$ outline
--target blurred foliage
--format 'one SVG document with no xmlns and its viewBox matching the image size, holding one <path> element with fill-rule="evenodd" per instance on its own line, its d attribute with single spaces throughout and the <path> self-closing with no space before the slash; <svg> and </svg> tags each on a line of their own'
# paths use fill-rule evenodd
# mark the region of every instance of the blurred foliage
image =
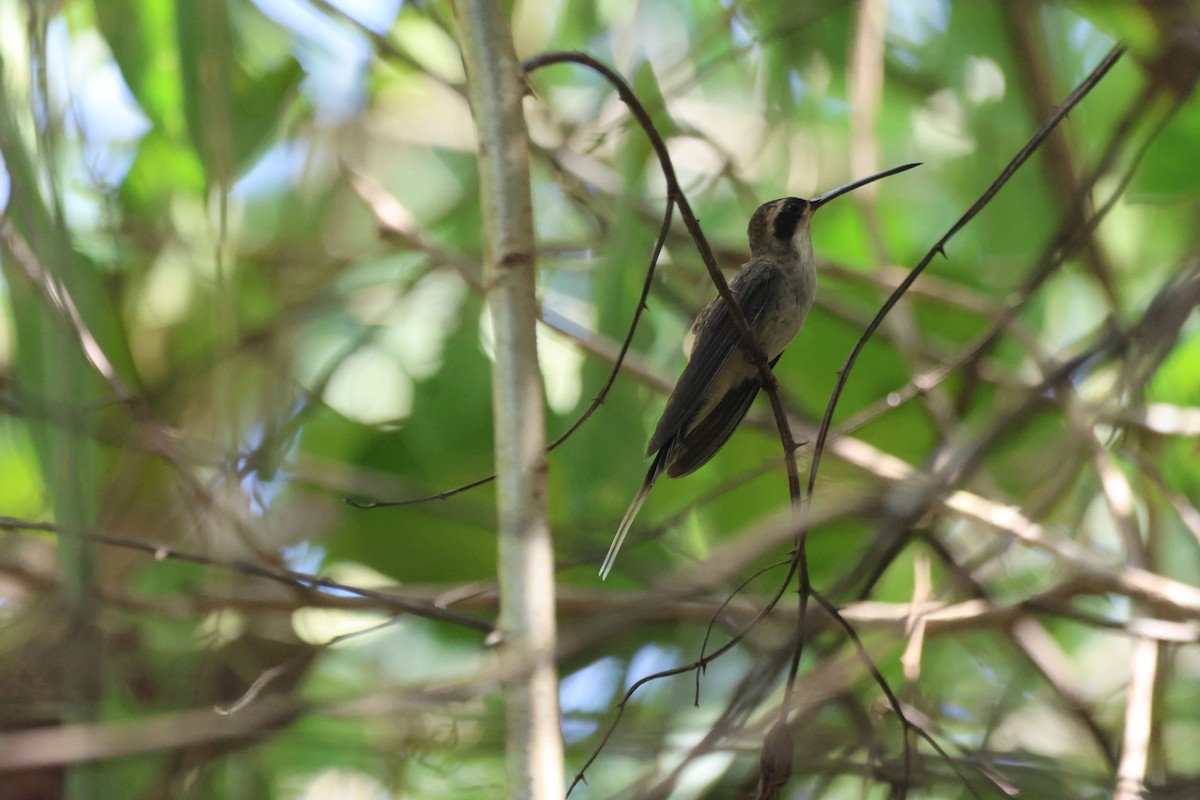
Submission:
<svg viewBox="0 0 1200 800">
<path fill-rule="evenodd" d="M 491 652 L 473 627 L 400 613 L 394 602 L 354 591 L 380 588 L 487 623 L 495 617 L 493 487 L 421 504 L 365 511 L 345 502 L 418 498 L 488 476 L 492 461 L 490 334 L 478 267 L 482 248 L 473 134 L 450 5 L 389 0 L 106 0 L 41 3 L 0 0 L 0 197 L 4 202 L 0 402 L 0 679 L 4 733 L 72 721 L 97 723 L 98 763 L 0 774 L 0 797 L 498 797 L 504 789 L 504 721 Z M 817 505 L 855 490 L 880 493 L 880 503 L 815 528 L 808 549 L 812 584 L 847 609 L 882 675 L 981 797 L 1109 797 L 1113 791 L 1133 666 L 1131 619 L 1197 625 L 1200 605 L 1158 606 L 1097 578 L 1127 569 L 1200 587 L 1200 319 L 1171 304 L 1196 282 L 1200 120 L 1175 32 L 1197 29 L 1187 3 L 883 0 L 864 2 L 519 1 L 510 5 L 518 55 L 580 48 L 625 74 L 650 112 L 724 268 L 745 257 L 744 225 L 758 203 L 783 195 L 813 196 L 869 171 L 916 159 L 925 166 L 830 205 L 812 229 L 823 271 L 816 308 L 776 371 L 800 438 L 809 442 L 849 350 L 887 294 L 1120 37 L 1131 49 L 1010 183 L 948 246 L 860 356 L 834 419 L 839 435 L 817 481 Z M 662 578 L 734 550 L 750 529 L 789 504 L 777 437 L 764 404 L 703 471 L 656 487 L 609 582 L 595 577 L 600 558 L 643 473 L 642 451 L 680 366 L 682 336 L 713 288 L 677 217 L 628 360 L 599 411 L 550 457 L 549 502 L 560 567 L 563 725 L 571 776 L 597 747 L 622 693 L 638 678 L 697 658 L 710 615 L 754 570 L 786 558 L 787 538 L 685 604 L 651 599 Z M 665 198 L 653 151 L 611 89 L 586 70 L 556 65 L 533 76 L 528 100 L 544 323 L 540 343 L 551 440 L 599 393 L 637 304 Z M 754 786 L 761 740 L 776 717 L 793 616 L 790 606 L 705 670 L 698 700 L 691 675 L 644 685 L 573 798 L 621 796 L 649 788 L 691 754 L 672 797 L 734 797 Z M 922 744 L 906 777 L 900 725 L 839 629 L 829 628 L 806 648 L 796 725 L 791 797 L 883 797 L 907 779 L 914 797 L 969 796 L 950 766 Z M 1096 570 L 1017 544 L 980 519 L 935 504 L 904 529 L 914 535 L 865 590 L 861 581 L 887 546 L 888 503 L 903 501 L 893 464 L 933 470 L 1030 395 L 1048 366 L 1087 350 L 1117 328 L 1132 338 L 1118 354 L 1089 361 L 993 441 L 957 489 L 1016 510 Z M 1200 778 L 1200 662 L 1195 638 L 1160 646 L 1147 783 L 1164 797 L 1184 797 Z M 910 600 L 956 604 L 982 595 L 1026 610 L 929 633 L 916 671 L 901 669 Z M 1086 206 L 1113 208 L 1026 299 L 1021 292 L 1111 141 L 1118 156 Z M 750 583 L 720 622 L 708 651 L 739 629 L 779 581 L 779 569 Z M 914 379 L 959 356 L 1010 307 L 1017 313 L 991 349 L 908 395 Z M 153 745 L 132 746 L 118 733 L 175 713 L 200 713 Z M 732 705 L 736 726 L 702 758 L 690 751 Z M 267 579 L 287 570 L 341 581 L 341 590 Z M 1112 482 L 1131 489 L 1124 520 Z"/>
</svg>

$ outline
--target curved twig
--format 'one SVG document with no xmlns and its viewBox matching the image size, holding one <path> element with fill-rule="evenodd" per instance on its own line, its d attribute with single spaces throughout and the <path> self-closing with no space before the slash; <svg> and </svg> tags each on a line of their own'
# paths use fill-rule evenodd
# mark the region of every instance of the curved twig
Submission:
<svg viewBox="0 0 1200 800">
<path fill-rule="evenodd" d="M 546 449 L 553 450 L 577 430 L 602 403 L 614 381 L 630 345 L 648 295 L 655 267 L 669 231 L 673 210 L 676 206 L 719 294 L 728 306 L 743 343 L 759 371 L 759 377 L 770 400 L 777 427 L 787 460 L 789 495 L 793 504 L 800 502 L 799 474 L 795 459 L 796 446 L 777 389 L 777 384 L 761 348 L 729 288 L 708 242 L 677 178 L 666 143 L 658 132 L 649 114 L 626 81 L 609 66 L 585 53 L 574 51 L 552 51 L 529 58 L 522 64 L 527 74 L 552 64 L 573 63 L 586 67 L 599 74 L 615 89 L 649 140 L 659 162 L 667 190 L 667 206 L 639 303 L 617 359 L 601 391 L 577 421 Z M 359 508 L 369 508 L 408 505 L 448 498 L 490 482 L 493 475 L 451 490 L 425 497 L 399 501 L 347 502 Z"/>
<path fill-rule="evenodd" d="M 938 253 L 944 254 L 945 245 L 987 205 L 1067 115 L 1099 82 L 1122 55 L 1123 47 L 1116 45 L 1011 160 L 975 203 L 945 233 L 889 296 L 856 342 L 839 373 L 820 425 L 809 470 L 806 497 L 811 499 L 834 412 L 856 361 L 868 341 L 892 309 Z M 793 576 L 799 576 L 798 631 L 780 714 L 785 716 L 796 681 L 803 652 L 807 598 L 815 593 L 809 582 L 806 552 L 807 529 L 799 527 L 793 561 L 777 597 L 782 597 Z M 907 729 L 912 723 L 907 719 L 886 682 L 873 666 L 869 665 L 873 675 Z M 827 608 L 844 627 L 848 627 L 834 608 Z M 905 739 L 906 765 L 908 769 L 908 739 L 906 735 Z"/>
<path fill-rule="evenodd" d="M 675 203 L 669 198 L 647 270 L 642 292 L 627 332 L 613 365 L 600 391 L 585 410 L 568 429 L 547 446 L 546 451 L 551 453 L 577 431 L 604 402 L 619 372 L 630 347 L 647 300 L 659 258 L 669 233 Z M 361 503 L 351 498 L 344 500 L 347 504 L 363 509 L 405 506 L 440 500 L 444 500 L 491 482 L 496 478 L 494 473 L 483 478 L 437 494 L 397 501 L 373 501 Z"/>
</svg>

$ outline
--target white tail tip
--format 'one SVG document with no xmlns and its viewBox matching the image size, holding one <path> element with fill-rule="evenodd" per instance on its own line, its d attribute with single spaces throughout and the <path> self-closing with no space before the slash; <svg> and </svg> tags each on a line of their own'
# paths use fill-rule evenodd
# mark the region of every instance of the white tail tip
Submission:
<svg viewBox="0 0 1200 800">
<path fill-rule="evenodd" d="M 606 579 L 614 564 L 617 555 L 633 522 L 644 502 L 652 485 L 652 481 L 646 481 L 639 490 L 622 520 L 599 571 L 599 575 L 602 580 Z"/>
</svg>

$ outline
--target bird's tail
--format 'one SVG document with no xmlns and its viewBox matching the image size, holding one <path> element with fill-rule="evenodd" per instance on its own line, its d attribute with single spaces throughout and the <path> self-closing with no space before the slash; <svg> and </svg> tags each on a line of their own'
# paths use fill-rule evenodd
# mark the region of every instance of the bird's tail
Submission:
<svg viewBox="0 0 1200 800">
<path fill-rule="evenodd" d="M 667 448 L 663 448 L 656 456 L 639 489 L 621 522 L 600 569 L 599 575 L 603 581 L 612 569 L 616 557 L 633 522 L 645 501 L 650 490 L 665 467 L 665 457 Z"/>
</svg>

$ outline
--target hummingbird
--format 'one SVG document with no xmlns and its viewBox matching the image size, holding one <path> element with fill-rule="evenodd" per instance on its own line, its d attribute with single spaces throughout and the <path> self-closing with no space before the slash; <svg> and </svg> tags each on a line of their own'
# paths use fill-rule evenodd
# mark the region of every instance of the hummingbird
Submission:
<svg viewBox="0 0 1200 800">
<path fill-rule="evenodd" d="M 689 360 L 669 398 L 647 448 L 646 457 L 654 456 L 650 468 L 619 526 L 599 573 L 606 578 L 633 522 L 653 485 L 663 473 L 672 478 L 686 476 L 708 462 L 733 434 L 762 386 L 758 370 L 725 301 L 718 295 L 698 314 L 693 323 Z M 914 168 L 920 164 L 909 163 L 860 179 L 809 200 L 789 196 L 764 203 L 753 213 L 748 226 L 750 257 L 728 285 L 772 369 L 801 328 L 815 299 L 817 276 L 810 232 L 811 218 L 817 210 L 835 198 L 874 181 Z"/>
</svg>

